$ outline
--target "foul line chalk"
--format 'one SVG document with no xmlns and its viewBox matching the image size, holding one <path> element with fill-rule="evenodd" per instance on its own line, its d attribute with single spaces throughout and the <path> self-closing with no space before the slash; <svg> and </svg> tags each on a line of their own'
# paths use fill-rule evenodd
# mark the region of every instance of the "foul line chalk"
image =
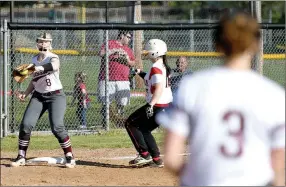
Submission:
<svg viewBox="0 0 286 187">
<path fill-rule="evenodd" d="M 138 155 L 133 155 L 135 156 L 128 156 L 114 157 L 103 157 L 97 158 L 95 159 L 108 160 L 121 160 L 132 159 Z M 192 153 L 182 153 L 184 154 L 179 154 L 179 156 L 187 156 L 191 154 Z M 164 155 L 159 155 L 162 157 L 164 157 Z"/>
</svg>

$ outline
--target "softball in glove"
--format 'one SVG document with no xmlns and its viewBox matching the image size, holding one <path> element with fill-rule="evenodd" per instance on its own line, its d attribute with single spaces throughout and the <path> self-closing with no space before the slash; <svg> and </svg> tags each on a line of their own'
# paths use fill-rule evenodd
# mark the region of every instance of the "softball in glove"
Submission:
<svg viewBox="0 0 286 187">
<path fill-rule="evenodd" d="M 34 64 L 22 64 L 18 66 L 12 71 L 14 72 L 12 72 L 14 80 L 19 83 L 21 83 L 26 79 L 35 71 L 35 67 Z"/>
</svg>

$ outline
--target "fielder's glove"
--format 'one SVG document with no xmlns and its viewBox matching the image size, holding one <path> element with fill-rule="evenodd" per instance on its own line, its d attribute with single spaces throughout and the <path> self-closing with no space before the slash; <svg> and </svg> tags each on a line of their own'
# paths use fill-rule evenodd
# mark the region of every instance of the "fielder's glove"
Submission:
<svg viewBox="0 0 286 187">
<path fill-rule="evenodd" d="M 126 54 L 119 53 L 118 58 L 116 60 L 117 62 L 124 65 L 128 65 L 128 61 L 127 56 Z"/>
<path fill-rule="evenodd" d="M 146 106 L 146 114 L 148 119 L 149 119 L 154 115 L 153 106 L 148 103 Z"/>
<path fill-rule="evenodd" d="M 35 65 L 33 64 L 22 64 L 18 66 L 12 71 L 14 72 L 12 72 L 14 80 L 19 83 L 21 83 L 32 74 L 35 70 Z"/>
</svg>

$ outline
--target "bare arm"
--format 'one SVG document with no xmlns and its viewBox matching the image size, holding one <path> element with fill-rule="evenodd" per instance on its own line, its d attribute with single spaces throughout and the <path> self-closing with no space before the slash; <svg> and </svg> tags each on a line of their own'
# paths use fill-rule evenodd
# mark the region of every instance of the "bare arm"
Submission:
<svg viewBox="0 0 286 187">
<path fill-rule="evenodd" d="M 163 91 L 163 87 L 162 83 L 157 83 L 152 86 L 155 86 L 155 90 L 152 98 L 150 103 L 149 104 L 153 106 L 157 103 L 161 96 Z"/>
<path fill-rule="evenodd" d="M 88 107 L 87 106 L 86 99 L 87 94 L 86 89 L 82 89 L 81 92 L 82 90 L 82 95 L 84 99 L 83 102 L 84 108 Z"/>
<path fill-rule="evenodd" d="M 136 61 L 129 61 L 128 64 L 130 66 L 135 66 Z"/>
<path fill-rule="evenodd" d="M 183 157 L 178 154 L 180 154 L 184 152 L 185 146 L 186 138 L 168 130 L 167 131 L 165 138 L 164 150 L 165 154 L 164 160 L 166 168 L 172 172 L 173 174 L 178 175 L 180 174 L 184 166 L 184 162 Z"/>
<path fill-rule="evenodd" d="M 272 149 L 271 153 L 271 157 L 272 165 L 274 172 L 274 180 L 272 181 L 272 185 L 277 186 L 285 186 L 285 149 L 283 148 L 279 148 L 281 149 Z"/>
<path fill-rule="evenodd" d="M 31 80 L 27 88 L 24 93 L 25 97 L 29 95 L 34 89 L 34 87 L 32 81 L 33 80 Z"/>
</svg>

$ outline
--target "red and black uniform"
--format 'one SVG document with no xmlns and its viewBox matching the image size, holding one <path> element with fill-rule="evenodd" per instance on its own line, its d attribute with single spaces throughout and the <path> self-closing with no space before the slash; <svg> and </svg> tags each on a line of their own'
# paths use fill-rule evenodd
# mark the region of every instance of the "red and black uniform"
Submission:
<svg viewBox="0 0 286 187">
<path fill-rule="evenodd" d="M 159 158 L 160 154 L 159 149 L 155 140 L 151 132 L 159 126 L 159 125 L 155 120 L 156 115 L 160 112 L 165 110 L 169 105 L 172 101 L 172 94 L 170 86 L 169 87 L 167 72 L 162 60 L 160 59 L 156 62 L 155 62 L 149 72 L 144 75 L 144 81 L 146 86 L 147 92 L 146 98 L 147 104 L 143 106 L 130 115 L 126 122 L 125 126 L 130 137 L 136 149 L 140 155 L 144 157 L 149 154 L 152 156 L 153 160 Z M 147 111 L 155 91 L 155 87 L 154 84 L 163 84 L 163 91 L 157 103 L 153 107 L 153 115 L 148 117 Z"/>
</svg>

